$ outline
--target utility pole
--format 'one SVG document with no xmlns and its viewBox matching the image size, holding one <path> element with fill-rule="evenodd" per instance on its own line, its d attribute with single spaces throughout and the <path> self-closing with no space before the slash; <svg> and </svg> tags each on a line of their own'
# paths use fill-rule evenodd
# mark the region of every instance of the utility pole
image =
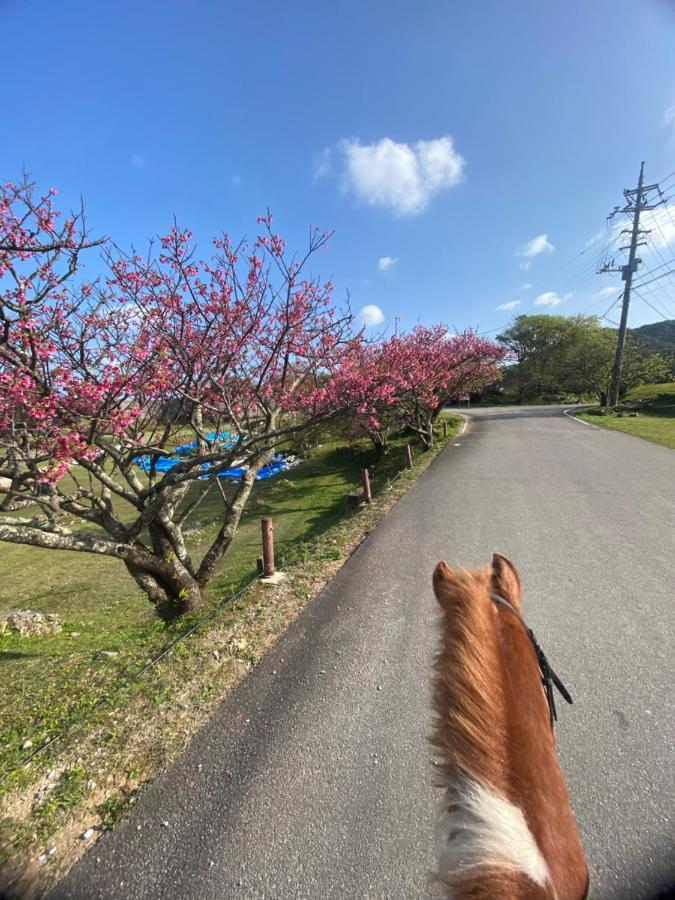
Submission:
<svg viewBox="0 0 675 900">
<path fill-rule="evenodd" d="M 640 216 L 643 211 L 653 209 L 661 203 L 649 204 L 648 192 L 660 189 L 657 184 L 645 186 L 644 181 L 644 160 L 641 165 L 637 188 L 623 191 L 627 206 L 620 210 L 616 208 L 610 219 L 617 211 L 632 215 L 632 226 L 630 230 L 630 244 L 619 249 L 629 251 L 628 264 L 618 267 L 614 267 L 614 260 L 602 266 L 598 271 L 602 272 L 619 271 L 625 284 L 623 295 L 621 315 L 611 383 L 608 398 L 608 407 L 615 408 L 619 401 L 622 365 L 633 276 L 641 262 L 637 255 L 637 248 L 647 242 L 639 240 L 639 235 L 649 233 L 639 228 Z"/>
</svg>

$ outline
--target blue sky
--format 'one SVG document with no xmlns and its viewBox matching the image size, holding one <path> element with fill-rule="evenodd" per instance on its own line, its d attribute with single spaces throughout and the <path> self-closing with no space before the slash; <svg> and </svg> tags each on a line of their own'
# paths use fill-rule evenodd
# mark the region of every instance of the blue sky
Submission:
<svg viewBox="0 0 675 900">
<path fill-rule="evenodd" d="M 600 243 L 580 254 L 603 230 L 607 213 L 622 200 L 622 188 L 633 186 L 644 158 L 649 182 L 664 179 L 675 170 L 675 4 L 667 0 L 508 0 L 394 0 L 337 4 L 155 0 L 109 3 L 0 0 L 3 94 L 0 178 L 16 178 L 25 165 L 42 186 L 56 186 L 65 205 L 84 197 L 93 227 L 126 247 L 167 229 L 174 215 L 191 228 L 206 253 L 214 233 L 254 234 L 256 216 L 270 206 L 278 228 L 293 246 L 302 243 L 309 222 L 337 233 L 316 264 L 323 276 L 333 276 L 339 296 L 349 289 L 353 307 L 378 306 L 390 328 L 399 316 L 403 327 L 440 320 L 458 328 L 499 329 L 516 312 L 539 311 L 603 313 L 621 288 L 619 278 L 592 275 Z M 669 179 L 673 208 L 660 213 L 651 239 L 657 249 L 645 251 L 645 272 L 675 254 L 675 179 Z M 643 294 L 662 311 L 675 315 L 673 280 L 662 279 Z M 638 296 L 631 308 L 631 325 L 658 320 L 660 316 Z M 519 300 L 511 311 L 496 308 Z"/>
</svg>

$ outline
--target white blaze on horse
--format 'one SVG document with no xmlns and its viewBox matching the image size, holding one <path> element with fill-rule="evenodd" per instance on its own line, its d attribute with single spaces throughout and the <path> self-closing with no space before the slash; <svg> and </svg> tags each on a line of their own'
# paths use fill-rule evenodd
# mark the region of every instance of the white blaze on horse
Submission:
<svg viewBox="0 0 675 900">
<path fill-rule="evenodd" d="M 440 831 L 439 877 L 451 897 L 499 900 L 581 900 L 588 895 L 588 867 L 555 750 L 553 684 L 571 701 L 521 617 L 520 578 L 511 561 L 495 553 L 491 567 L 478 571 L 453 571 L 442 561 L 433 573 L 434 592 L 443 612 L 441 646 L 435 663 L 434 704 L 437 717 L 434 738 L 445 793 Z"/>
</svg>

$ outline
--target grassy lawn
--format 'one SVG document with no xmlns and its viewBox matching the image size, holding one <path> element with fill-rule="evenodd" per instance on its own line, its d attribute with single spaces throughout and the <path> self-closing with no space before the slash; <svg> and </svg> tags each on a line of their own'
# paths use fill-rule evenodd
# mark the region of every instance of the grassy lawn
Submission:
<svg viewBox="0 0 675 900">
<path fill-rule="evenodd" d="M 114 706 L 117 689 L 134 677 L 141 667 L 187 626 L 184 620 L 168 627 L 158 620 L 144 595 L 136 587 L 119 561 L 89 554 L 44 550 L 20 545 L 0 544 L 1 570 L 0 609 L 26 609 L 59 614 L 64 629 L 57 635 L 29 638 L 10 633 L 0 636 L 0 732 L 4 736 L 0 753 L 0 796 L 22 777 L 21 763 L 36 749 L 66 728 L 86 717 L 103 698 Z M 257 482 L 231 550 L 222 561 L 211 587 L 214 605 L 254 578 L 260 549 L 260 517 L 274 516 L 276 561 L 287 564 L 302 551 L 302 547 L 348 514 L 345 495 L 360 483 L 360 468 L 371 467 L 373 493 L 380 492 L 403 467 L 405 438 L 394 439 L 389 454 L 377 463 L 369 443 L 348 444 L 331 440 L 313 450 L 307 461 L 275 478 Z M 197 511 L 188 531 L 191 552 L 205 547 L 219 527 L 221 503 L 216 490 Z"/>
<path fill-rule="evenodd" d="M 3 578 L 0 588 L 0 607 L 56 612 L 64 621 L 63 632 L 47 637 L 0 636 L 0 891 L 9 886 L 20 893 L 44 889 L 87 848 L 79 836 L 92 825 L 97 835 L 113 825 L 135 799 L 136 791 L 179 752 L 227 693 L 261 657 L 396 500 L 433 459 L 436 453 L 416 454 L 412 472 L 404 470 L 404 438 L 399 438 L 379 463 L 369 445 L 326 441 L 301 465 L 272 480 L 259 482 L 230 553 L 222 562 L 213 585 L 213 607 L 170 626 L 161 623 L 119 563 L 93 556 L 0 544 Z M 260 549 L 260 516 L 273 514 L 277 555 L 289 577 L 274 590 L 258 583 L 232 598 L 233 592 L 253 578 Z M 374 502 L 358 511 L 347 509 L 345 495 L 360 483 L 360 468 L 370 467 Z M 200 508 L 191 539 L 194 548 L 218 528 L 219 509 L 215 501 Z M 141 676 L 140 671 L 178 636 L 185 638 Z M 462 419 L 445 413 L 451 441 Z"/>
<path fill-rule="evenodd" d="M 643 385 L 627 394 L 626 401 L 639 404 L 637 417 L 632 417 L 625 414 L 622 418 L 611 414 L 602 416 L 586 411 L 575 413 L 578 417 L 590 423 L 620 431 L 657 443 L 670 447 L 675 449 L 675 382 L 661 384 Z"/>
</svg>

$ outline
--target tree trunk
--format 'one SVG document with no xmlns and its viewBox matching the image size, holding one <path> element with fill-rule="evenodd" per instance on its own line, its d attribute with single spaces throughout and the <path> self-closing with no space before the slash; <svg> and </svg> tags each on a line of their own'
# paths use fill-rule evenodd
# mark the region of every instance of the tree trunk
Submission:
<svg viewBox="0 0 675 900">
<path fill-rule="evenodd" d="M 253 465 L 244 473 L 234 498 L 227 511 L 224 522 L 216 538 L 202 560 L 195 579 L 199 585 L 204 587 L 212 577 L 218 562 L 225 555 L 231 544 L 237 529 L 240 519 L 249 497 L 255 480 L 255 469 Z M 255 467 L 262 466 L 268 463 L 272 455 L 269 451 L 255 463 Z"/>
<path fill-rule="evenodd" d="M 422 429 L 419 430 L 419 434 L 421 445 L 423 452 L 428 452 L 433 446 L 434 437 L 433 422 L 429 420 Z"/>
<path fill-rule="evenodd" d="M 154 559 L 151 572 L 143 560 L 133 555 L 124 561 L 127 569 L 137 584 L 146 594 L 155 607 L 157 614 L 165 621 L 169 622 L 186 613 L 196 612 L 203 604 L 205 594 L 196 580 L 179 561 L 171 556 L 160 561 Z"/>
<path fill-rule="evenodd" d="M 370 436 L 376 452 L 378 459 L 382 458 L 388 451 L 389 447 L 387 437 L 381 434 L 371 434 Z"/>
</svg>

